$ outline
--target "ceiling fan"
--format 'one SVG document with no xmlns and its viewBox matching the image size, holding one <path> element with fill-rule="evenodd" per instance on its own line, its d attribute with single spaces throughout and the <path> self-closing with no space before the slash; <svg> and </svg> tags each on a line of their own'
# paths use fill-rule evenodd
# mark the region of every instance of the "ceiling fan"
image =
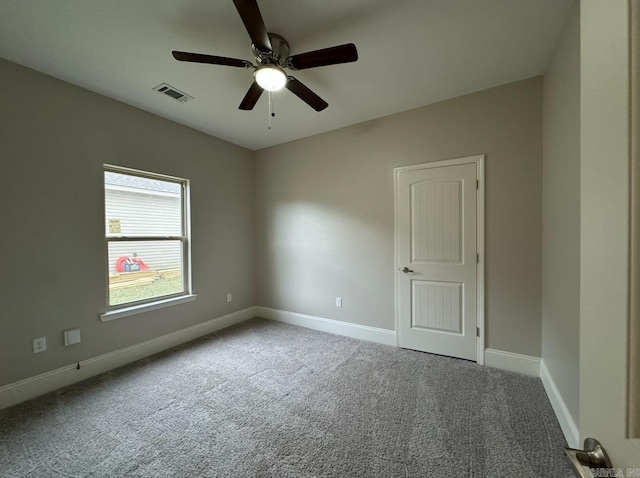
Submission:
<svg viewBox="0 0 640 478">
<path fill-rule="evenodd" d="M 275 91 L 285 87 L 317 111 L 323 111 L 329 104 L 321 98 L 297 79 L 285 73 L 284 69 L 299 70 L 356 61 L 358 57 L 356 46 L 351 43 L 289 56 L 290 50 L 289 44 L 282 36 L 267 32 L 256 0 L 232 0 L 247 30 L 252 42 L 251 48 L 255 57 L 256 65 L 249 61 L 240 59 L 178 51 L 171 51 L 175 60 L 190 62 L 220 65 L 254 69 L 254 80 L 238 108 L 242 110 L 252 110 L 264 90 Z"/>
</svg>

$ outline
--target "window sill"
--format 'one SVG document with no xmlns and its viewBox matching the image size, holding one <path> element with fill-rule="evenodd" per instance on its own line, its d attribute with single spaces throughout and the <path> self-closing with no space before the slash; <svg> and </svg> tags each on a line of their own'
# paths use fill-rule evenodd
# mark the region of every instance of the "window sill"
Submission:
<svg viewBox="0 0 640 478">
<path fill-rule="evenodd" d="M 197 294 L 187 294 L 189 295 L 180 296 L 145 304 L 128 307 L 110 311 L 100 315 L 99 317 L 102 322 L 105 322 L 147 312 L 193 301 L 197 298 Z"/>
</svg>

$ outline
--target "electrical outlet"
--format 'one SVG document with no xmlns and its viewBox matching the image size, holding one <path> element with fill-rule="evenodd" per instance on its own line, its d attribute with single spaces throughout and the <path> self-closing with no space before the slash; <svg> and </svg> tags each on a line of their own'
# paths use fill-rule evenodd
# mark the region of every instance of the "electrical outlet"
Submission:
<svg viewBox="0 0 640 478">
<path fill-rule="evenodd" d="M 336 297 L 335 302 L 336 307 L 342 307 L 342 298 L 338 297 Z"/>
<path fill-rule="evenodd" d="M 39 338 L 33 339 L 33 353 L 38 353 L 46 351 L 47 348 L 46 343 L 46 337 L 43 337 Z"/>
<path fill-rule="evenodd" d="M 227 295 L 227 302 L 232 302 L 232 295 L 233 294 L 229 293 Z"/>
</svg>

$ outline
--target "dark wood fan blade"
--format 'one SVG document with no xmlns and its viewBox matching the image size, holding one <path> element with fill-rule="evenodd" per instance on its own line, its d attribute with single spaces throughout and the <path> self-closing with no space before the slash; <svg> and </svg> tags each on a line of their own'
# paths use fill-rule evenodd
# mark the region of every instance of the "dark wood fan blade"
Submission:
<svg viewBox="0 0 640 478">
<path fill-rule="evenodd" d="M 266 53 L 272 51 L 272 46 L 261 14 L 257 4 L 256 0 L 232 0 L 255 47 L 260 51 Z"/>
<path fill-rule="evenodd" d="M 263 91 L 263 89 L 254 81 L 247 92 L 238 109 L 245 110 L 252 110 L 260 97 Z"/>
<path fill-rule="evenodd" d="M 221 65 L 245 68 L 248 68 L 254 66 L 248 61 L 239 59 L 210 55 L 176 51 L 172 51 L 172 54 L 175 59 L 180 61 L 200 63 Z"/>
<path fill-rule="evenodd" d="M 305 102 L 315 110 L 320 111 L 324 110 L 329 104 L 303 84 L 292 76 L 288 76 L 288 80 L 285 87 Z"/>
<path fill-rule="evenodd" d="M 323 66 L 357 61 L 358 57 L 356 46 L 351 43 L 313 51 L 292 56 L 288 58 L 287 63 L 290 68 L 294 70 L 299 70 Z"/>
</svg>

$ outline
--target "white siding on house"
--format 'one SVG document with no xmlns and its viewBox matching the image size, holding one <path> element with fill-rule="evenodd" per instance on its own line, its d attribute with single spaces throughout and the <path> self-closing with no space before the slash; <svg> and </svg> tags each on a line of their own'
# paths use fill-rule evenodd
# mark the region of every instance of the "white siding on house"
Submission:
<svg viewBox="0 0 640 478">
<path fill-rule="evenodd" d="M 105 188 L 105 232 L 107 236 L 182 236 L 182 220 L 181 216 L 182 208 L 179 193 L 159 192 L 140 190 L 136 190 L 132 188 L 114 187 L 107 184 Z M 147 264 L 151 270 L 160 270 L 180 267 L 182 250 L 179 241 L 164 242 L 160 243 L 153 241 L 137 241 L 133 242 L 109 242 L 109 273 L 116 273 L 116 260 L 121 256 L 137 257 Z M 109 233 L 111 220 L 120 220 L 120 233 Z"/>
</svg>

